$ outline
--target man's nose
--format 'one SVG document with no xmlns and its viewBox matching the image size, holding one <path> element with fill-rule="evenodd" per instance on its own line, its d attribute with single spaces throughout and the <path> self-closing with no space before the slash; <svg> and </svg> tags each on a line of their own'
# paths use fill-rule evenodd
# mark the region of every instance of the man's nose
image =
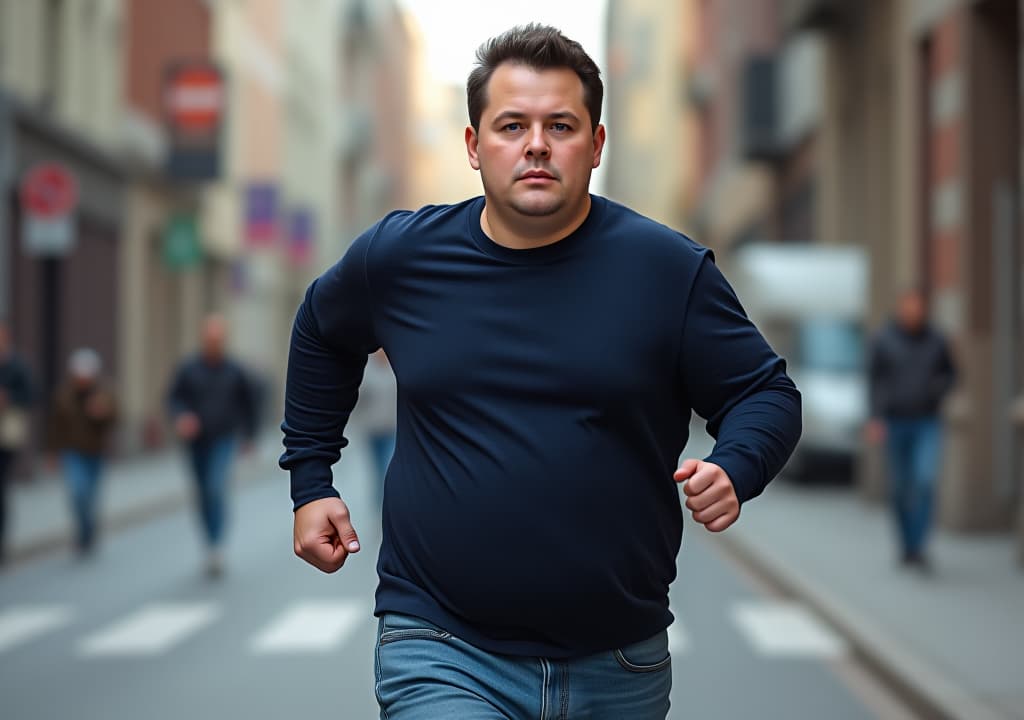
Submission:
<svg viewBox="0 0 1024 720">
<path fill-rule="evenodd" d="M 542 127 L 532 128 L 527 137 L 526 155 L 529 157 L 548 157 L 550 153 L 550 149 L 543 131 Z"/>
</svg>

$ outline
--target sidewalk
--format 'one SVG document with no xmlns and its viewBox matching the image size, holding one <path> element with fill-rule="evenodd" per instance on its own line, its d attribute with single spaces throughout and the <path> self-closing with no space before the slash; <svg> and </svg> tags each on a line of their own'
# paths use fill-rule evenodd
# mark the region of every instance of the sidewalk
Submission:
<svg viewBox="0 0 1024 720">
<path fill-rule="evenodd" d="M 931 549 L 936 572 L 929 578 L 897 566 L 888 514 L 883 507 L 867 504 L 851 489 L 798 487 L 776 480 L 761 497 L 745 506 L 740 522 L 720 536 L 722 542 L 783 589 L 810 604 L 845 635 L 857 653 L 917 703 L 924 716 L 982 720 L 1001 718 L 1024 720 L 1024 570 L 1017 564 L 1012 536 L 975 537 L 937 533 Z"/>
<path fill-rule="evenodd" d="M 192 501 L 192 480 L 184 455 L 177 447 L 156 453 L 109 462 L 104 470 L 99 499 L 100 527 L 105 531 L 127 526 L 181 507 Z M 7 553 L 9 562 L 15 564 L 31 556 L 71 546 L 72 538 L 71 518 L 66 489 L 58 472 L 45 472 L 29 482 L 12 482 L 9 486 Z M 281 450 L 280 434 L 276 432 L 262 436 L 251 454 L 240 456 L 234 471 L 235 482 L 243 484 L 268 476 L 274 469 Z M 282 473 L 282 483 L 287 481 Z"/>
</svg>

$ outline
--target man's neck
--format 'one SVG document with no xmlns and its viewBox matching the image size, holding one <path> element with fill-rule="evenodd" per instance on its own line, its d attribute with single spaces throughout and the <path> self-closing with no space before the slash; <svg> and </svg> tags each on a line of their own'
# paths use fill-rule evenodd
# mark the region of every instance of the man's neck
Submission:
<svg viewBox="0 0 1024 720">
<path fill-rule="evenodd" d="M 533 249 L 556 243 L 569 235 L 583 224 L 590 212 L 591 200 L 588 194 L 581 209 L 568 222 L 552 222 L 549 217 L 518 219 L 515 227 L 503 220 L 499 213 L 488 213 L 490 205 L 485 202 L 480 221 L 481 228 L 488 237 L 499 245 L 517 250 Z"/>
</svg>

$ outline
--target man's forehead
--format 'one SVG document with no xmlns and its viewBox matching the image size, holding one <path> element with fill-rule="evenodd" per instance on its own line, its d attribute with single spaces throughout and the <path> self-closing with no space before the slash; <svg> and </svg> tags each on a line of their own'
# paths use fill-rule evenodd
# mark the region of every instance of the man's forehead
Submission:
<svg viewBox="0 0 1024 720">
<path fill-rule="evenodd" d="M 576 73 L 568 68 L 537 69 L 521 64 L 504 64 L 496 68 L 489 81 L 487 91 L 488 102 L 485 110 L 495 114 L 509 110 L 534 110 L 536 105 L 563 106 L 547 111 L 552 112 L 563 110 L 576 112 L 584 107 L 582 82 Z"/>
</svg>

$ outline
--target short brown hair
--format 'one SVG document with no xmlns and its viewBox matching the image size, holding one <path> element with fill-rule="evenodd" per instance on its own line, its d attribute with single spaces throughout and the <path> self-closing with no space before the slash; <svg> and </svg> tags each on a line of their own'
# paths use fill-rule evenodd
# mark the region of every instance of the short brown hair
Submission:
<svg viewBox="0 0 1024 720">
<path fill-rule="evenodd" d="M 538 70 L 561 68 L 571 69 L 578 75 L 583 85 L 584 101 L 591 119 L 592 131 L 596 131 L 600 118 L 603 96 L 603 85 L 597 64 L 590 58 L 577 41 L 571 40 L 554 27 L 532 23 L 524 26 L 517 26 L 483 43 L 476 52 L 477 62 L 467 81 L 467 99 L 470 123 L 475 131 L 479 131 L 480 118 L 487 103 L 487 86 L 495 68 L 504 63 L 520 64 Z"/>
</svg>

